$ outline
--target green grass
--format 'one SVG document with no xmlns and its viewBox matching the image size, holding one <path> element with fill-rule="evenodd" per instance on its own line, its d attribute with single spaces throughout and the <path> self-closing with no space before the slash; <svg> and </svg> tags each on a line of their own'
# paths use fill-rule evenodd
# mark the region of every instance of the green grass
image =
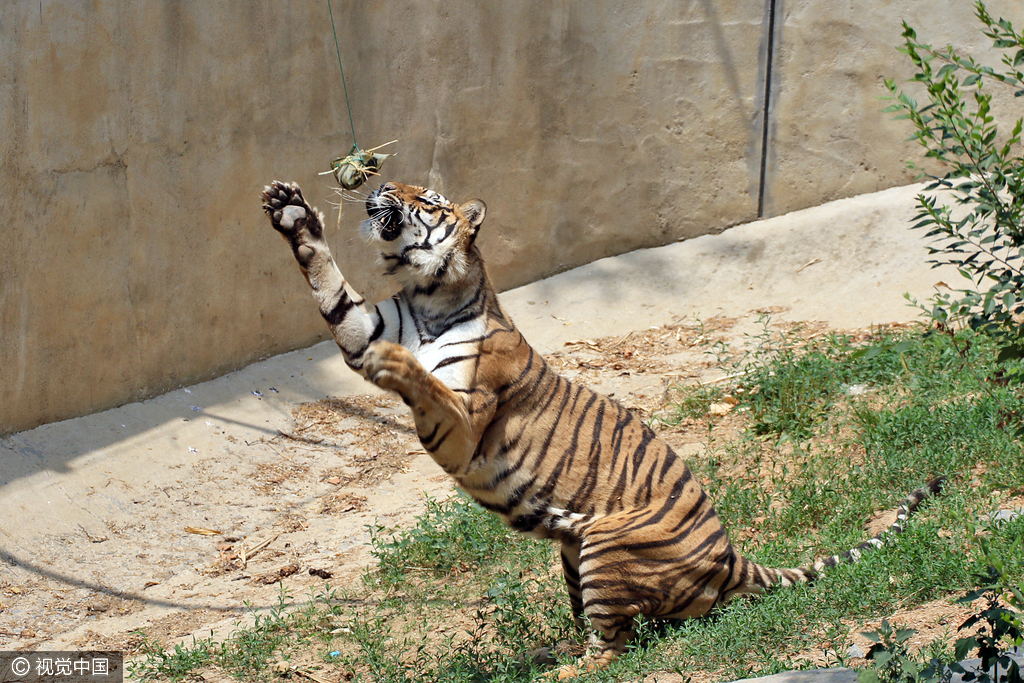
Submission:
<svg viewBox="0 0 1024 683">
<path fill-rule="evenodd" d="M 277 605 L 265 613 L 254 612 L 252 624 L 237 629 L 226 642 L 217 642 L 212 638 L 194 639 L 191 645 L 176 644 L 171 650 L 146 638 L 144 632 L 140 653 L 142 657 L 128 664 L 128 671 L 132 678 L 140 680 L 180 680 L 193 678 L 197 670 L 215 666 L 230 673 L 240 680 L 254 680 L 265 672 L 280 647 L 287 641 L 291 643 L 295 634 L 295 627 L 315 612 L 288 611 L 289 597 L 283 587 Z"/>
<path fill-rule="evenodd" d="M 685 390 L 670 419 L 707 420 L 708 454 L 692 464 L 741 551 L 762 563 L 793 567 L 849 548 L 865 539 L 865 525 L 877 512 L 894 508 L 908 492 L 939 473 L 950 477 L 944 496 L 925 503 L 904 534 L 854 565 L 837 566 L 812 585 L 773 592 L 757 600 L 737 600 L 709 618 L 677 623 L 642 622 L 637 643 L 607 670 L 581 676 L 582 681 L 639 680 L 654 672 L 674 672 L 703 679 L 728 680 L 807 666 L 807 656 L 828 651 L 826 661 L 840 663 L 849 643 L 849 627 L 841 621 L 876 619 L 933 600 L 949 600 L 975 587 L 987 563 L 978 539 L 981 533 L 1004 564 L 1006 582 L 1024 584 L 1024 518 L 993 525 L 983 517 L 1007 499 L 1024 493 L 1024 452 L 1019 431 L 1024 411 L 1022 388 L 1001 385 L 992 345 L 981 338 L 909 332 L 877 338 L 863 346 L 837 335 L 800 349 L 792 338 L 766 337 L 743 361 L 744 374 L 731 386 Z M 342 596 L 325 587 L 301 606 L 281 605 L 223 642 L 203 641 L 170 650 L 146 641 L 135 674 L 142 679 L 182 680 L 214 666 L 241 680 L 278 681 L 273 662 L 296 661 L 335 681 L 529 681 L 548 668 L 532 667 L 522 656 L 540 646 L 583 639 L 572 628 L 554 546 L 515 535 L 471 501 L 458 497 L 445 501 L 430 500 L 412 529 L 373 528 L 372 552 L 378 562 L 357 594 Z M 707 407 L 727 392 L 740 398 L 749 428 L 744 438 L 726 441 L 718 437 Z M 561 661 L 572 662 L 579 651 L 560 654 Z"/>
<path fill-rule="evenodd" d="M 425 512 L 417 517 L 415 526 L 407 529 L 391 529 L 377 525 L 371 527 L 371 553 L 378 561 L 378 570 L 365 578 L 373 585 L 388 588 L 409 583 L 418 572 L 427 572 L 436 578 L 457 571 L 466 571 L 490 564 L 513 548 L 522 553 L 539 553 L 546 557 L 545 546 L 516 533 L 504 525 L 496 515 L 490 514 L 466 496 L 460 495 L 443 501 L 427 498 Z"/>
</svg>

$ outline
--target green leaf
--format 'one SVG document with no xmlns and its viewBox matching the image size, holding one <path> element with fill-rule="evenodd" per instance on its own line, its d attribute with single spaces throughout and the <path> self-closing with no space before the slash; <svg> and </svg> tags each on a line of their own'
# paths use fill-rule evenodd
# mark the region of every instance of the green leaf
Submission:
<svg viewBox="0 0 1024 683">
<path fill-rule="evenodd" d="M 893 658 L 893 654 L 887 651 L 881 651 L 874 654 L 873 660 L 878 667 L 882 667 Z"/>
<path fill-rule="evenodd" d="M 863 668 L 857 674 L 859 683 L 880 683 L 877 669 L 873 668 Z"/>
<path fill-rule="evenodd" d="M 916 629 L 899 629 L 896 633 L 894 638 L 896 642 L 903 642 L 907 640 L 916 633 Z"/>
<path fill-rule="evenodd" d="M 957 639 L 954 648 L 954 653 L 957 660 L 965 660 L 971 652 L 977 647 L 977 641 L 973 636 L 971 637 Z"/>
<path fill-rule="evenodd" d="M 1000 349 L 996 361 L 1000 363 L 1024 358 L 1024 347 L 1011 345 L 1012 346 L 1007 346 Z"/>
<path fill-rule="evenodd" d="M 859 349 L 852 354 L 852 358 L 858 359 L 869 360 L 880 355 L 883 350 L 882 346 L 876 346 L 878 345 Z"/>
</svg>

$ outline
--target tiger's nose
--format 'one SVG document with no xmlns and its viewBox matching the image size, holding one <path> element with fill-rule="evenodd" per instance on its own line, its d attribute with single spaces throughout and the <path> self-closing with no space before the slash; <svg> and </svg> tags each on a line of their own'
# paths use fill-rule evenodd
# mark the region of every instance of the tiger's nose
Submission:
<svg viewBox="0 0 1024 683">
<path fill-rule="evenodd" d="M 394 190 L 395 188 L 394 184 L 390 183 L 385 183 L 369 194 L 365 202 L 365 208 L 368 214 L 372 214 L 374 210 L 379 209 L 381 205 L 379 199 L 381 195 Z"/>
</svg>

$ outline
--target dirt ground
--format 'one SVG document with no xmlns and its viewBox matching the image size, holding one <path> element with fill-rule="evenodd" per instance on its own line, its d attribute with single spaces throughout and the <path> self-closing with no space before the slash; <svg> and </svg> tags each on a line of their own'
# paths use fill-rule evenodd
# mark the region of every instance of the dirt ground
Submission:
<svg viewBox="0 0 1024 683">
<path fill-rule="evenodd" d="M 226 635 L 253 609 L 266 609 L 276 604 L 282 589 L 300 600 L 325 581 L 338 588 L 355 587 L 365 567 L 373 561 L 369 551 L 370 525 L 407 526 L 422 511 L 425 496 L 450 496 L 453 486 L 420 447 L 405 407 L 396 399 L 379 393 L 294 403 L 289 427 L 254 439 L 244 439 L 228 424 L 216 430 L 226 453 L 239 456 L 202 459 L 161 490 L 138 491 L 137 510 L 129 524 L 82 530 L 78 538 L 50 538 L 54 554 L 85 545 L 100 551 L 109 543 L 110 554 L 94 553 L 100 559 L 91 574 L 111 581 L 68 581 L 61 573 L 8 564 L 0 574 L 0 650 L 109 649 L 134 652 L 145 637 L 167 643 L 211 634 Z M 689 320 L 613 337 L 572 340 L 546 357 L 563 374 L 613 396 L 646 419 L 659 413 L 678 384 L 717 381 L 726 375 L 714 355 L 721 342 L 737 343 L 740 332 L 762 313 L 779 311 L 754 311 L 743 321 L 725 316 L 697 322 Z M 918 638 L 927 639 L 959 625 L 967 609 L 942 602 L 893 615 L 899 622 L 919 629 Z M 684 423 L 661 434 L 686 458 L 700 458 L 705 429 Z M 822 322 L 783 327 L 807 341 L 829 332 Z M 720 405 L 716 439 L 738 429 L 742 421 L 730 419 L 728 403 Z M 130 575 L 135 590 L 113 590 L 114 578 Z M 107 486 L 132 486 L 111 478 Z M 851 622 L 852 632 L 864 629 Z"/>
</svg>

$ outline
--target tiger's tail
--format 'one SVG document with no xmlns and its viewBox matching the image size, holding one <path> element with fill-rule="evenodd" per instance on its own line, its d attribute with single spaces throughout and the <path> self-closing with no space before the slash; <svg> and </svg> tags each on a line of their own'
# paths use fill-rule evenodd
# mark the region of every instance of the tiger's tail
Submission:
<svg viewBox="0 0 1024 683">
<path fill-rule="evenodd" d="M 820 559 L 808 566 L 796 568 L 774 568 L 762 566 L 744 558 L 738 558 L 748 566 L 739 568 L 746 579 L 739 586 L 723 595 L 725 601 L 736 595 L 746 593 L 759 593 L 776 586 L 785 587 L 814 581 L 819 575 L 841 563 L 855 563 L 868 551 L 883 547 L 892 534 L 903 533 L 907 521 L 925 499 L 941 494 L 943 485 L 948 478 L 941 476 L 931 480 L 924 486 L 911 492 L 898 508 L 896 520 L 893 524 L 872 538 L 842 553 Z"/>
</svg>

